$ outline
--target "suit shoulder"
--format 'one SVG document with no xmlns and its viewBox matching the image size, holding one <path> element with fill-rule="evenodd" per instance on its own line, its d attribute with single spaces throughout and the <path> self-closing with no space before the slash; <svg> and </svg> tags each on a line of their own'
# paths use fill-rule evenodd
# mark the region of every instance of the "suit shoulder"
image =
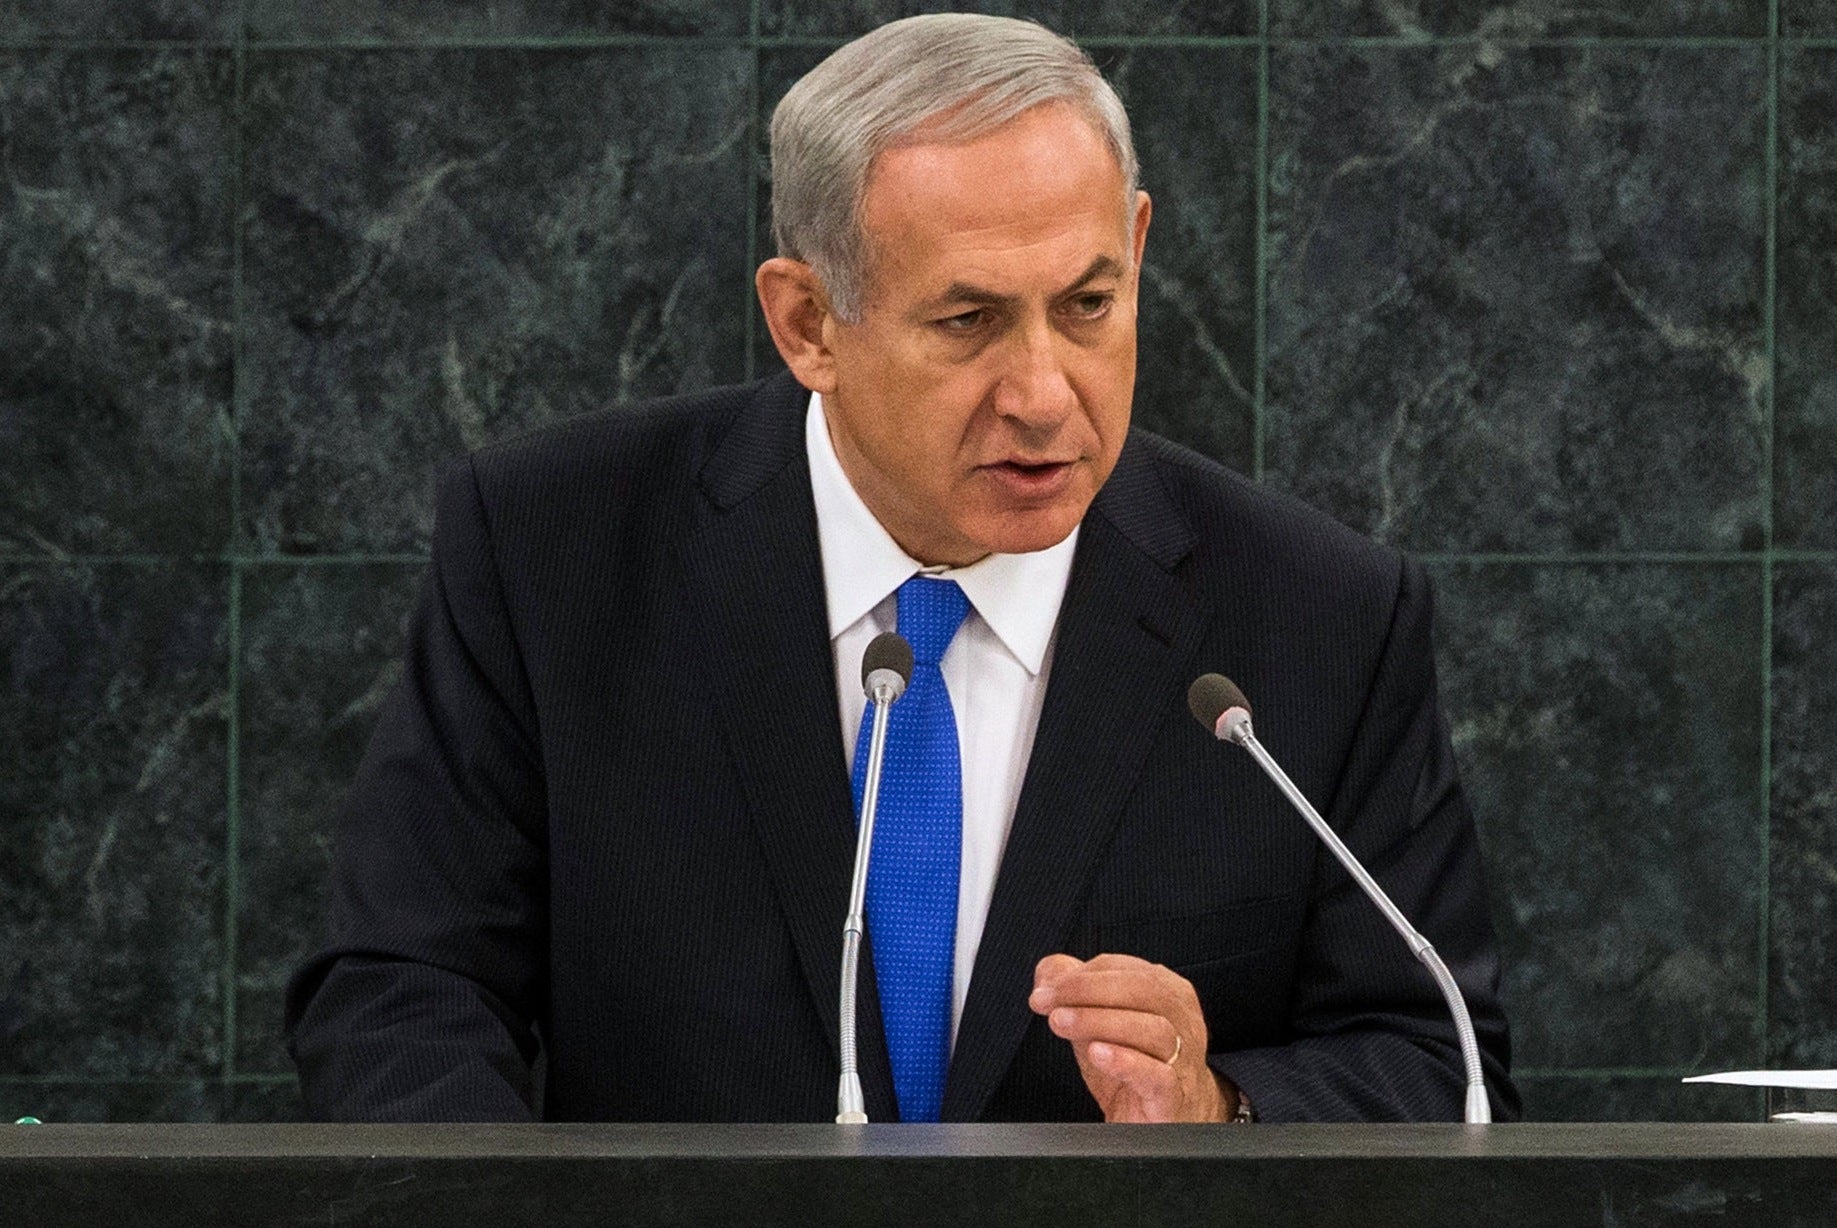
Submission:
<svg viewBox="0 0 1837 1228">
<path fill-rule="evenodd" d="M 558 566 L 588 565 L 638 568 L 676 541 L 705 501 L 699 487 L 700 474 L 742 422 L 764 415 L 785 431 L 796 408 L 795 388 L 769 381 L 610 407 L 487 446 L 454 461 L 442 473 L 436 493 L 435 554 L 474 538 L 491 543 L 496 566 L 506 576 Z"/>
<path fill-rule="evenodd" d="M 1171 441 L 1143 430 L 1134 434 L 1165 489 L 1192 526 L 1204 550 L 1225 551 L 1266 571 L 1294 573 L 1295 580 L 1330 580 L 1340 592 L 1361 580 L 1393 593 L 1405 560 L 1397 549 L 1375 541 L 1287 493 L 1257 483 L 1242 474 Z"/>
<path fill-rule="evenodd" d="M 550 424 L 476 450 L 467 458 L 486 499 L 543 491 L 564 495 L 580 483 L 622 482 L 643 475 L 693 473 L 695 463 L 753 399 L 759 384 L 722 387 L 707 391 L 609 406 L 563 421 Z"/>
</svg>

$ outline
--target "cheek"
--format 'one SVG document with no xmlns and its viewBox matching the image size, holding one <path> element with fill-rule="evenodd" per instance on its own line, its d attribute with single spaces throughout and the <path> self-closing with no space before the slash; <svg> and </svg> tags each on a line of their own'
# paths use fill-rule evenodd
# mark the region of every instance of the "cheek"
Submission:
<svg viewBox="0 0 1837 1228">
<path fill-rule="evenodd" d="M 992 382 L 982 373 L 972 367 L 957 367 L 941 373 L 934 367 L 922 386 L 915 380 L 905 386 L 905 395 L 899 402 L 908 420 L 915 443 L 921 443 L 936 462 L 974 451 L 974 440 L 991 426 L 995 416 L 982 411 L 992 400 Z"/>
<path fill-rule="evenodd" d="M 1091 361 L 1080 366 L 1073 382 L 1092 428 L 1105 443 L 1120 446 L 1120 438 L 1126 431 L 1130 420 L 1135 378 L 1134 351 L 1131 347 L 1119 353 L 1092 354 Z"/>
</svg>

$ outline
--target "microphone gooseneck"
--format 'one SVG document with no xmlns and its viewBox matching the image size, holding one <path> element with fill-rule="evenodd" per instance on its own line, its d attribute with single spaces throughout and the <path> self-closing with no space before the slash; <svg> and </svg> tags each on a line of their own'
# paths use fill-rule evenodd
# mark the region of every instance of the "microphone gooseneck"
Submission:
<svg viewBox="0 0 1837 1228">
<path fill-rule="evenodd" d="M 891 705 L 903 694 L 910 681 L 915 657 L 908 641 L 896 632 L 884 632 L 873 639 L 862 655 L 862 686 L 874 709 L 857 844 L 847 915 L 844 922 L 839 1011 L 840 1070 L 837 1123 L 866 1124 L 865 1102 L 858 1075 L 856 1030 L 858 969 L 861 943 L 865 927 L 865 898 L 875 816 Z"/>
<path fill-rule="evenodd" d="M 1224 676 L 1213 673 L 1197 678 L 1188 691 L 1188 706 L 1197 720 L 1217 738 L 1243 747 L 1276 785 L 1401 936 L 1417 960 L 1427 968 L 1447 1002 L 1458 1035 L 1466 1078 L 1465 1122 L 1484 1125 L 1492 1121 L 1474 1027 L 1459 986 L 1431 944 L 1413 926 L 1255 737 L 1248 702 L 1240 688 Z"/>
</svg>

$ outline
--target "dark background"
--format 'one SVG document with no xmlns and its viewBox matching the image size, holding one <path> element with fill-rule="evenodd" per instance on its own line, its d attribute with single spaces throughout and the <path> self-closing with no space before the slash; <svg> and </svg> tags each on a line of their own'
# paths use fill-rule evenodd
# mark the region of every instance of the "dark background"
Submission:
<svg viewBox="0 0 1837 1228">
<path fill-rule="evenodd" d="M 430 477 L 439 458 L 612 400 L 745 379 L 777 365 L 751 303 L 750 268 L 768 251 L 761 119 L 793 78 L 849 35 L 917 8 L 887 0 L 394 0 L 0 0 L 0 1115 L 71 1119 L 285 1119 L 298 1105 L 278 1033 L 280 987 L 317 935 L 329 823 L 387 686 L 430 533 Z M 1754 1065 L 1837 1065 L 1837 686 L 1837 128 L 1837 0 L 1094 0 L 989 5 L 1038 17 L 1088 46 L 1130 103 L 1155 216 L 1145 273 L 1138 419 L 1424 557 L 1437 577 L 1446 698 L 1489 861 L 1526 1103 L 1534 1118 L 1755 1118 L 1756 1093 L 1678 1086 L 1684 1073 Z"/>
</svg>

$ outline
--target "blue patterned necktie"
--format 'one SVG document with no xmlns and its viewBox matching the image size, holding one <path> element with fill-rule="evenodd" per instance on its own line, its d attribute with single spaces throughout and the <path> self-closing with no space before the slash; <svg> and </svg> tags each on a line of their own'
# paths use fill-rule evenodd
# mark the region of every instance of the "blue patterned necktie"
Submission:
<svg viewBox="0 0 1837 1228">
<path fill-rule="evenodd" d="M 948 1065 L 962 823 L 962 777 L 957 725 L 939 663 L 970 606 L 956 582 L 916 576 L 898 588 L 897 628 L 914 650 L 911 684 L 890 711 L 866 895 L 867 920 L 883 1020 L 901 1121 L 938 1121 Z M 873 714 L 871 702 L 863 716 L 852 769 L 857 816 L 862 807 Z"/>
</svg>

